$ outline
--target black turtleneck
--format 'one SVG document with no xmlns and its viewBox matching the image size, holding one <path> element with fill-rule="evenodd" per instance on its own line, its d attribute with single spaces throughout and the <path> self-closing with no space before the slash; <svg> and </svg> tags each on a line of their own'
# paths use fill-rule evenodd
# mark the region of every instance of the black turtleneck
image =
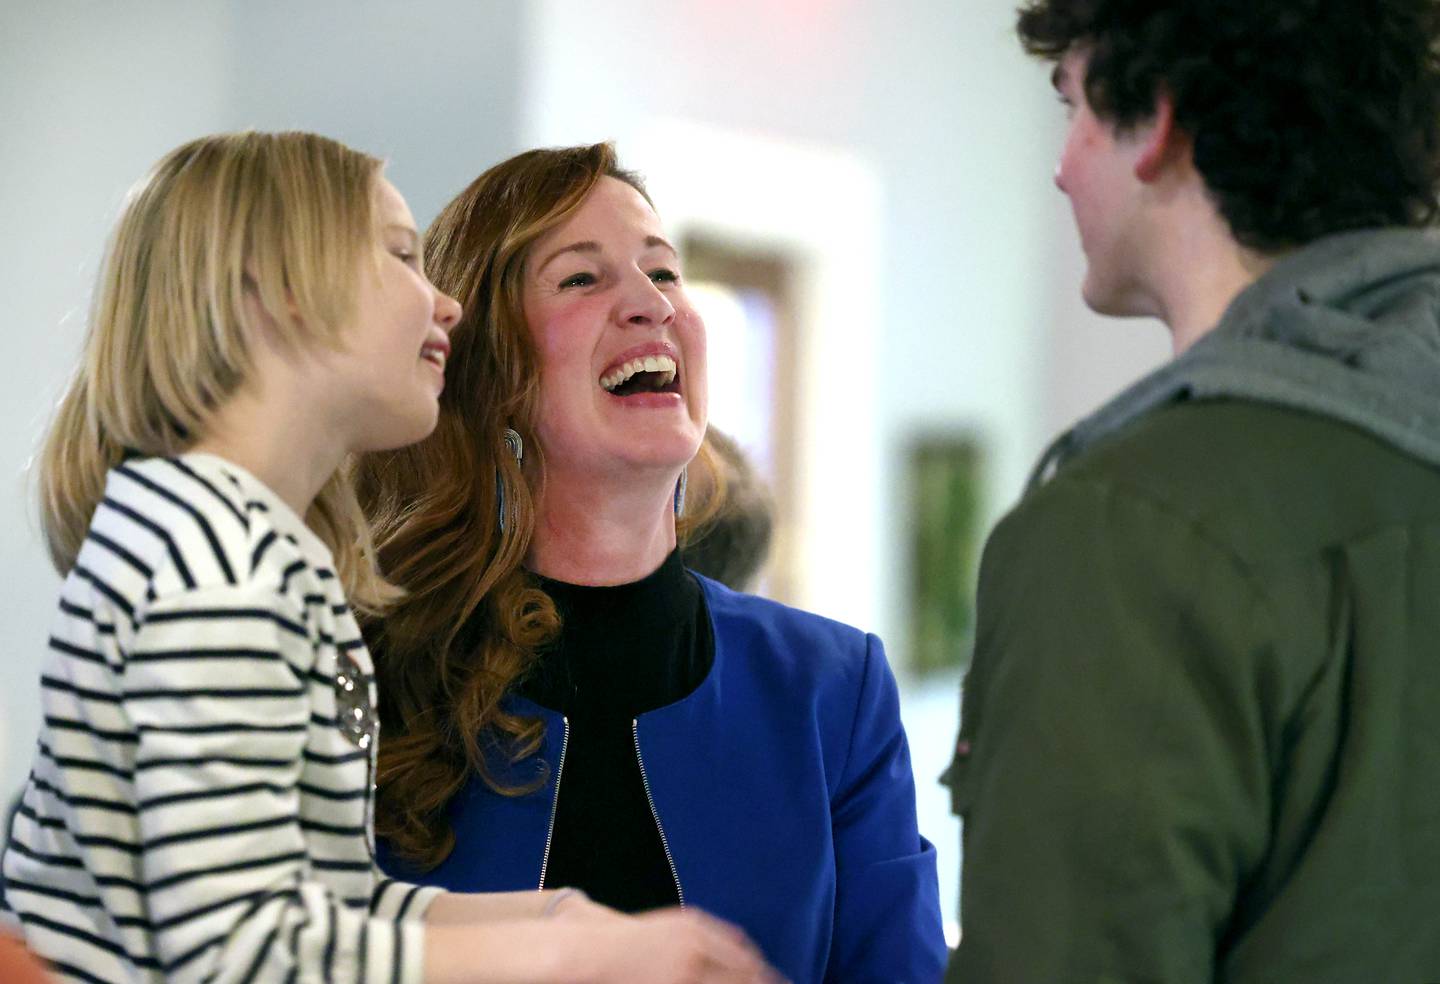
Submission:
<svg viewBox="0 0 1440 984">
<path fill-rule="evenodd" d="M 677 888 L 643 783 L 632 723 L 639 714 L 670 704 L 694 691 L 710 671 L 714 657 L 714 638 L 700 585 L 685 571 L 678 549 L 652 575 L 631 584 L 606 587 L 581 586 L 540 578 L 541 587 L 554 599 L 562 620 L 561 634 L 518 688 L 523 695 L 566 716 L 569 728 L 545 882 L 546 887 L 578 886 L 596 900 L 629 913 L 677 903 Z"/>
</svg>

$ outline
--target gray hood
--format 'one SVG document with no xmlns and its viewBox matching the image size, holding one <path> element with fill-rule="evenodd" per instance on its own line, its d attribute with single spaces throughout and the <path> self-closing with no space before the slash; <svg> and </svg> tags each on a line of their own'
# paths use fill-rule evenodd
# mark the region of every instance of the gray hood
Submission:
<svg viewBox="0 0 1440 984">
<path fill-rule="evenodd" d="M 1235 299 L 1216 326 L 1173 362 L 1148 375 L 1062 435 L 1050 446 L 1033 473 L 1028 487 L 1035 488 L 1067 460 L 1163 404 L 1189 399 L 1242 398 L 1313 412 L 1359 427 L 1427 462 L 1440 465 L 1440 232 L 1404 229 L 1382 229 L 1340 234 L 1322 239 L 1285 256 Z"/>
</svg>

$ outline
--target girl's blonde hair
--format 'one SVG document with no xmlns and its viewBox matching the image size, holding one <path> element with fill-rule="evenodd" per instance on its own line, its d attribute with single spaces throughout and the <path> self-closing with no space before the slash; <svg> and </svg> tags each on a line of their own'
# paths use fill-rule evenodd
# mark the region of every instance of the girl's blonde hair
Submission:
<svg viewBox="0 0 1440 984">
<path fill-rule="evenodd" d="M 243 132 L 202 137 L 172 151 L 131 191 L 106 252 L 81 360 L 44 442 L 38 467 L 43 529 L 54 565 L 63 574 L 71 569 L 101 497 L 107 472 L 130 455 L 163 456 L 181 454 L 205 434 L 209 419 L 252 372 L 246 298 L 279 327 L 282 345 L 338 344 L 342 328 L 354 314 L 359 276 L 373 241 L 375 192 L 381 161 L 315 134 Z M 329 478 L 305 520 L 331 548 L 352 604 L 377 611 L 399 594 L 377 574 L 372 543 L 345 467 Z"/>
</svg>

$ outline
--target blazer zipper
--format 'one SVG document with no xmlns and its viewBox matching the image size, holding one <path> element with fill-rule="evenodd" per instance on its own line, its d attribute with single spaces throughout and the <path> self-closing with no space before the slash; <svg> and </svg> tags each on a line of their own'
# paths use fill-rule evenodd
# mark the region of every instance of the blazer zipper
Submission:
<svg viewBox="0 0 1440 984">
<path fill-rule="evenodd" d="M 683 890 L 668 842 L 656 808 L 641 752 L 638 731 L 638 719 L 632 719 L 632 729 L 637 760 L 646 797 L 661 840 L 663 850 L 673 878 L 677 893 L 677 899 L 680 906 L 685 907 Z"/>
<path fill-rule="evenodd" d="M 556 784 L 543 853 L 538 890 L 544 890 L 545 882 L 551 851 L 555 825 L 558 809 L 558 801 L 566 754 L 568 748 L 569 730 L 568 716 L 562 717 L 563 727 L 562 746 L 556 772 Z"/>
</svg>

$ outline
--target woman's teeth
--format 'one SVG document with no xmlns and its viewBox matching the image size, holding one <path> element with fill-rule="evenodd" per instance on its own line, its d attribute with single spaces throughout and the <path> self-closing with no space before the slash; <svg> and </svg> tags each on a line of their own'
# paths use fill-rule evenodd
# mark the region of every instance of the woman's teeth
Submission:
<svg viewBox="0 0 1440 984">
<path fill-rule="evenodd" d="M 655 390 L 669 385 L 676 378 L 676 363 L 671 357 L 664 355 L 639 357 L 629 361 L 601 377 L 600 382 L 605 390 L 612 392 L 639 373 L 644 372 L 657 374 Z"/>
<path fill-rule="evenodd" d="M 422 348 L 421 355 L 422 359 L 428 360 L 435 364 L 443 371 L 446 365 L 447 358 L 445 350 L 438 346 L 433 346 L 427 345 Z"/>
</svg>

